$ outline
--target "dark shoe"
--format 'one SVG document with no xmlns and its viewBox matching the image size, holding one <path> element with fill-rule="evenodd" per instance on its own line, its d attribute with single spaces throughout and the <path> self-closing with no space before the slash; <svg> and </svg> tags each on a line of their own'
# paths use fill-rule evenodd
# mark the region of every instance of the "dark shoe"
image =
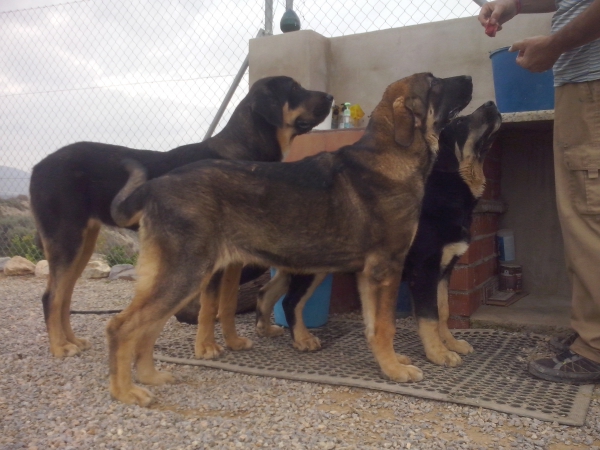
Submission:
<svg viewBox="0 0 600 450">
<path fill-rule="evenodd" d="M 600 364 L 590 360 L 569 350 L 568 350 L 552 358 L 547 358 L 530 361 L 528 367 L 529 372 L 535 376 L 549 381 L 579 384 L 591 384 L 600 383 Z"/>
<path fill-rule="evenodd" d="M 569 349 L 573 343 L 578 337 L 578 333 L 574 332 L 565 336 L 556 336 L 549 340 L 549 344 L 554 350 L 561 353 Z"/>
</svg>

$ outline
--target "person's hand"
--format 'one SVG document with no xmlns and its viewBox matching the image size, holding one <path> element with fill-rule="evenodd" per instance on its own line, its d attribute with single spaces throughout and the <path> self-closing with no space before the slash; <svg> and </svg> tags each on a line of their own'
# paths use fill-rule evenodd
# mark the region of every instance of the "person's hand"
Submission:
<svg viewBox="0 0 600 450">
<path fill-rule="evenodd" d="M 551 41 L 551 36 L 539 36 L 528 38 L 513 44 L 509 49 L 510 52 L 519 51 L 516 60 L 517 64 L 526 69 L 532 72 L 542 72 L 552 68 L 554 64 L 562 52 Z"/>
<path fill-rule="evenodd" d="M 483 5 L 478 16 L 478 20 L 485 29 L 486 34 L 491 37 L 494 37 L 496 32 L 502 30 L 502 24 L 508 21 L 518 14 L 517 3 L 515 0 L 494 0 Z"/>
</svg>

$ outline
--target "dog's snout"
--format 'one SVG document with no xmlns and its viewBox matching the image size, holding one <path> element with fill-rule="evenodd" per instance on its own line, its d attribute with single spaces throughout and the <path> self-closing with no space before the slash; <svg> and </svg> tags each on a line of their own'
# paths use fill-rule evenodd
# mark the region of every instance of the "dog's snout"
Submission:
<svg viewBox="0 0 600 450">
<path fill-rule="evenodd" d="M 326 98 L 327 101 L 332 102 L 334 98 L 333 97 L 332 95 L 328 94 L 327 94 L 325 98 Z"/>
<path fill-rule="evenodd" d="M 495 105 L 493 101 L 487 101 L 484 105 L 484 107 L 491 107 Z"/>
<path fill-rule="evenodd" d="M 471 81 L 472 83 L 472 77 L 468 75 L 466 75 L 465 78 L 467 81 Z"/>
</svg>

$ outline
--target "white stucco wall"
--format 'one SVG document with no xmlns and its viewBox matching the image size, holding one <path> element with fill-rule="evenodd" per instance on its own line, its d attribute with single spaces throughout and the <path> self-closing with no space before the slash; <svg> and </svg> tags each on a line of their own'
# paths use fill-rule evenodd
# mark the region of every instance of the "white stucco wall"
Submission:
<svg viewBox="0 0 600 450">
<path fill-rule="evenodd" d="M 385 87 L 396 80 L 414 73 L 428 71 L 439 77 L 445 77 L 465 74 L 473 77 L 474 85 L 473 100 L 464 112 L 468 113 L 487 100 L 495 100 L 489 52 L 526 37 L 549 33 L 551 14 L 532 15 L 520 15 L 505 25 L 495 38 L 489 38 L 475 17 L 458 19 L 332 38 L 326 38 L 310 30 L 254 39 L 250 43 L 250 83 L 264 76 L 277 75 L 288 75 L 294 77 L 305 87 L 327 91 L 334 95 L 337 103 L 346 102 L 359 103 L 368 115 L 380 99 Z"/>
</svg>

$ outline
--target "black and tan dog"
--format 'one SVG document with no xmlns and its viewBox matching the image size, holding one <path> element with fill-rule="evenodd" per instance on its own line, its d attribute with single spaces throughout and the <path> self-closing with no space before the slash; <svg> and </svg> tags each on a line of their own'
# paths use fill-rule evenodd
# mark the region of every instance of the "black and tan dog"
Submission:
<svg viewBox="0 0 600 450">
<path fill-rule="evenodd" d="M 427 358 L 438 365 L 455 366 L 461 363 L 460 354 L 472 353 L 473 349 L 467 342 L 454 339 L 446 324 L 449 316 L 448 299 L 448 282 L 456 261 L 467 250 L 470 240 L 470 228 L 473 211 L 484 189 L 485 181 L 483 162 L 501 124 L 501 117 L 494 103 L 489 101 L 469 115 L 457 118 L 442 130 L 439 141 L 438 157 L 427 180 L 417 234 L 406 259 L 403 280 L 409 283 L 421 337 Z M 302 319 L 302 312 L 306 302 L 323 279 L 324 275 L 291 274 L 279 270 L 271 281 L 261 289 L 257 306 L 257 333 L 263 336 L 273 336 L 282 334 L 282 328 L 269 324 L 275 301 L 285 294 L 282 306 L 291 332 L 294 347 L 303 351 L 312 351 L 321 348 L 320 340 L 308 331 Z"/>
<path fill-rule="evenodd" d="M 449 309 L 448 298 L 448 283 L 455 264 L 468 248 L 471 240 L 470 229 L 474 209 L 485 188 L 485 176 L 483 170 L 484 159 L 491 146 L 502 120 L 494 102 L 487 102 L 467 117 L 460 117 L 442 132 L 440 138 L 440 152 L 427 182 L 418 231 L 407 257 L 403 277 L 408 282 L 413 300 L 414 311 L 418 322 L 418 332 L 424 347 L 426 357 L 433 363 L 453 367 L 462 363 L 460 355 L 470 353 L 474 350 L 465 340 L 455 340 L 448 328 Z"/>
<path fill-rule="evenodd" d="M 173 380 L 171 375 L 156 371 L 153 362 L 153 345 L 169 316 L 201 292 L 201 305 L 195 356 L 214 357 L 222 351 L 214 339 L 214 324 L 219 301 L 231 296 L 221 294 L 229 267 L 249 263 L 276 267 L 292 272 L 316 273 L 338 271 L 357 271 L 368 341 L 383 372 L 393 380 L 404 382 L 422 380 L 422 372 L 406 357 L 395 353 L 393 346 L 395 301 L 406 255 L 416 232 L 426 178 L 436 157 L 440 130 L 471 100 L 472 80 L 465 76 L 441 79 L 423 72 L 390 84 L 372 114 L 363 137 L 355 144 L 292 163 L 251 163 L 235 161 L 205 161 L 192 164 L 144 183 L 144 170 L 130 162 L 131 175 L 127 184 L 113 202 L 112 215 L 122 227 L 139 221 L 141 242 L 136 293 L 131 305 L 111 320 L 107 328 L 109 348 L 110 390 L 113 397 L 126 403 L 148 404 L 151 400 L 150 392 L 132 383 L 131 366 L 135 360 L 138 380 L 147 384 L 159 384 Z"/>
<path fill-rule="evenodd" d="M 50 274 L 47 287 L 42 300 L 52 355 L 60 357 L 72 356 L 89 347 L 88 340 L 75 337 L 70 324 L 70 304 L 74 286 L 92 254 L 101 224 L 116 225 L 110 214 L 110 203 L 126 182 L 128 175 L 121 162 L 126 157 L 144 165 L 150 178 L 162 175 L 177 167 L 200 160 L 213 159 L 264 161 L 280 161 L 295 136 L 308 132 L 328 115 L 333 97 L 323 92 L 305 90 L 290 77 L 271 77 L 257 81 L 235 110 L 227 124 L 220 133 L 203 142 L 182 146 L 167 152 L 131 149 L 119 146 L 88 142 L 75 143 L 62 148 L 47 157 L 34 167 L 30 185 L 31 205 L 46 258 L 49 262 Z"/>
</svg>

